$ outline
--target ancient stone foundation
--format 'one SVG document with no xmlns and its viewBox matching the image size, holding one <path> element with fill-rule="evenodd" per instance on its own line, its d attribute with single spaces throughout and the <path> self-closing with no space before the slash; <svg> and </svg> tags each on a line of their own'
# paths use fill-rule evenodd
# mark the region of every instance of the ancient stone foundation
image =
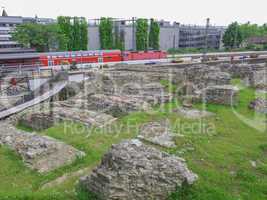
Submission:
<svg viewBox="0 0 267 200">
<path fill-rule="evenodd" d="M 171 132 L 170 125 L 166 122 L 150 122 L 152 123 L 143 124 L 145 125 L 141 126 L 139 133 L 138 138 L 152 143 L 158 145 L 169 148 L 174 147 L 176 146 L 174 140 L 174 133 Z"/>
<path fill-rule="evenodd" d="M 197 180 L 197 176 L 188 169 L 183 159 L 167 154 L 156 149 L 145 145 L 138 140 L 131 140 L 129 141 L 125 141 L 117 145 L 112 146 L 112 149 L 104 156 L 100 165 L 94 170 L 90 176 L 85 177 L 80 180 L 81 186 L 97 195 L 99 199 L 106 200 L 166 200 L 169 194 L 175 191 L 177 187 L 182 187 L 183 183 L 192 184 Z"/>
<path fill-rule="evenodd" d="M 203 90 L 202 97 L 203 101 L 207 103 L 221 104 L 224 105 L 235 105 L 238 103 L 239 89 L 236 87 L 229 85 L 223 85 L 221 86 L 210 86 Z"/>
<path fill-rule="evenodd" d="M 52 103 L 44 103 L 38 106 L 33 107 L 24 111 L 21 113 L 14 116 L 12 120 L 14 125 L 20 124 L 27 127 L 31 128 L 36 131 L 44 130 L 53 126 L 57 123 L 64 121 L 79 123 L 83 124 L 89 127 L 93 126 L 98 127 L 102 127 L 112 123 L 117 119 L 110 115 L 103 113 L 96 112 L 89 110 L 85 109 L 84 104 L 80 102 L 76 101 L 75 102 L 69 101 L 59 101 Z"/>
<path fill-rule="evenodd" d="M 94 95 L 89 95 L 87 99 L 88 100 L 87 109 L 105 113 L 109 114 L 115 117 L 118 117 L 126 115 L 131 112 L 140 111 L 147 111 L 150 109 L 150 105 L 146 102 L 140 99 L 129 96 L 113 95 L 109 95 L 98 94 Z"/>
<path fill-rule="evenodd" d="M 51 114 L 41 113 L 29 113 L 21 116 L 18 121 L 19 124 L 24 126 L 30 128 L 35 131 L 39 131 L 47 129 L 53 126 L 54 125 L 54 121 L 53 116 L 49 115 Z"/>
<path fill-rule="evenodd" d="M 75 161 L 79 157 L 83 157 L 84 153 L 76 149 L 71 146 L 59 141 L 49 137 L 45 136 L 41 136 L 33 133 L 29 133 L 22 131 L 17 130 L 11 125 L 6 122 L 1 122 L 0 137 L 0 145 L 6 145 L 10 148 L 18 153 L 22 158 L 26 165 L 35 170 L 41 173 L 48 172 L 56 169 L 63 166 L 70 164 Z"/>
</svg>

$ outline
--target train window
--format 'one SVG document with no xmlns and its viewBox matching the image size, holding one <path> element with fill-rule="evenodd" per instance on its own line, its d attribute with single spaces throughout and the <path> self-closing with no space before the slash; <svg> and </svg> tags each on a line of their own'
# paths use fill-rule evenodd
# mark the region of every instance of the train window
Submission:
<svg viewBox="0 0 267 200">
<path fill-rule="evenodd" d="M 76 55 L 74 54 L 72 54 L 71 57 L 76 57 Z"/>
<path fill-rule="evenodd" d="M 67 54 L 65 54 L 65 58 L 69 58 L 69 55 Z"/>
<path fill-rule="evenodd" d="M 83 56 L 81 54 L 77 54 L 78 58 L 79 57 Z"/>
<path fill-rule="evenodd" d="M 101 57 L 99 57 L 98 60 L 99 63 L 103 63 L 103 58 Z"/>
<path fill-rule="evenodd" d="M 55 63 L 51 60 L 48 61 L 48 66 L 53 66 L 54 64 Z"/>
</svg>

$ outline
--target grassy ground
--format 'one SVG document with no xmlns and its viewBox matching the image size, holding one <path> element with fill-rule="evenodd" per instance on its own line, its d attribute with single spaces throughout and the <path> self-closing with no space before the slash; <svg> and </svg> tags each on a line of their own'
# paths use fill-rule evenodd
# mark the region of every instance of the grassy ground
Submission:
<svg viewBox="0 0 267 200">
<path fill-rule="evenodd" d="M 84 199 L 84 194 L 75 192 L 76 184 L 79 177 L 72 177 L 60 184 L 46 189 L 42 189 L 43 185 L 67 173 L 71 173 L 84 168 L 93 168 L 98 164 L 102 156 L 109 148 L 113 143 L 117 143 L 124 139 L 136 137 L 140 124 L 155 120 L 169 120 L 175 133 L 186 135 L 182 138 L 178 136 L 176 140 L 177 148 L 171 149 L 162 149 L 173 154 L 184 157 L 187 161 L 190 169 L 199 175 L 199 180 L 194 186 L 185 188 L 171 195 L 170 199 L 193 200 L 230 200 L 234 199 L 247 200 L 263 200 L 267 199 L 267 132 L 258 130 L 251 127 L 234 114 L 232 108 L 224 106 L 212 105 L 208 105 L 207 109 L 212 112 L 216 113 L 216 117 L 199 121 L 187 120 L 170 111 L 178 104 L 174 102 L 165 105 L 163 108 L 156 108 L 154 112 L 148 113 L 133 113 L 119 120 L 111 127 L 105 129 L 90 129 L 78 124 L 62 123 L 39 134 L 48 135 L 63 141 L 85 152 L 86 157 L 76 162 L 70 166 L 64 167 L 53 172 L 41 175 L 25 167 L 19 157 L 5 147 L 0 147 L 0 200 L 5 199 L 38 200 L 50 199 L 54 200 L 61 199 L 68 200 L 77 199 Z M 248 103 L 254 98 L 254 89 L 245 89 L 241 91 L 240 104 L 235 108 L 236 112 L 247 118 L 252 120 L 254 116 L 253 112 L 247 108 Z M 266 122 L 266 116 L 262 115 L 257 121 L 258 125 L 263 127 Z M 201 105 L 196 105 L 196 107 L 201 107 Z M 256 166 L 251 165 L 256 162 Z"/>
</svg>

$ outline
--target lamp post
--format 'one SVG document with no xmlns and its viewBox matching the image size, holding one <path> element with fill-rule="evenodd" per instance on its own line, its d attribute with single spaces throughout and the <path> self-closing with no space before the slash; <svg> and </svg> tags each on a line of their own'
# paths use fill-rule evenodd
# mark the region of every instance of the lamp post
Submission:
<svg viewBox="0 0 267 200">
<path fill-rule="evenodd" d="M 210 24 L 210 18 L 207 18 L 206 22 L 205 37 L 205 46 L 203 56 L 203 60 L 204 62 L 207 61 L 207 57 L 208 47 L 208 32 Z"/>
</svg>

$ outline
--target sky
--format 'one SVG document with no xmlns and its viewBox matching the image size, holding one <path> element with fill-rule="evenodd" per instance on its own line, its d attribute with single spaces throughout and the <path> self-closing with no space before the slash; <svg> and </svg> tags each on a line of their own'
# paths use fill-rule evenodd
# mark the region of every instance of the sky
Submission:
<svg viewBox="0 0 267 200">
<path fill-rule="evenodd" d="M 36 15 L 39 17 L 48 17 L 55 18 L 60 15 L 69 16 L 82 16 L 91 19 L 95 19 L 101 17 L 127 18 L 134 17 L 155 18 L 159 20 L 163 19 L 171 21 L 176 21 L 185 24 L 193 24 L 204 25 L 207 17 L 211 19 L 211 24 L 216 25 L 227 25 L 232 22 L 235 21 L 242 23 L 250 22 L 260 24 L 267 23 L 267 0 L 160 0 L 162 1 L 156 0 L 0 0 L 0 5 L 5 7 L 9 16 L 17 16 L 32 17 Z"/>
</svg>

